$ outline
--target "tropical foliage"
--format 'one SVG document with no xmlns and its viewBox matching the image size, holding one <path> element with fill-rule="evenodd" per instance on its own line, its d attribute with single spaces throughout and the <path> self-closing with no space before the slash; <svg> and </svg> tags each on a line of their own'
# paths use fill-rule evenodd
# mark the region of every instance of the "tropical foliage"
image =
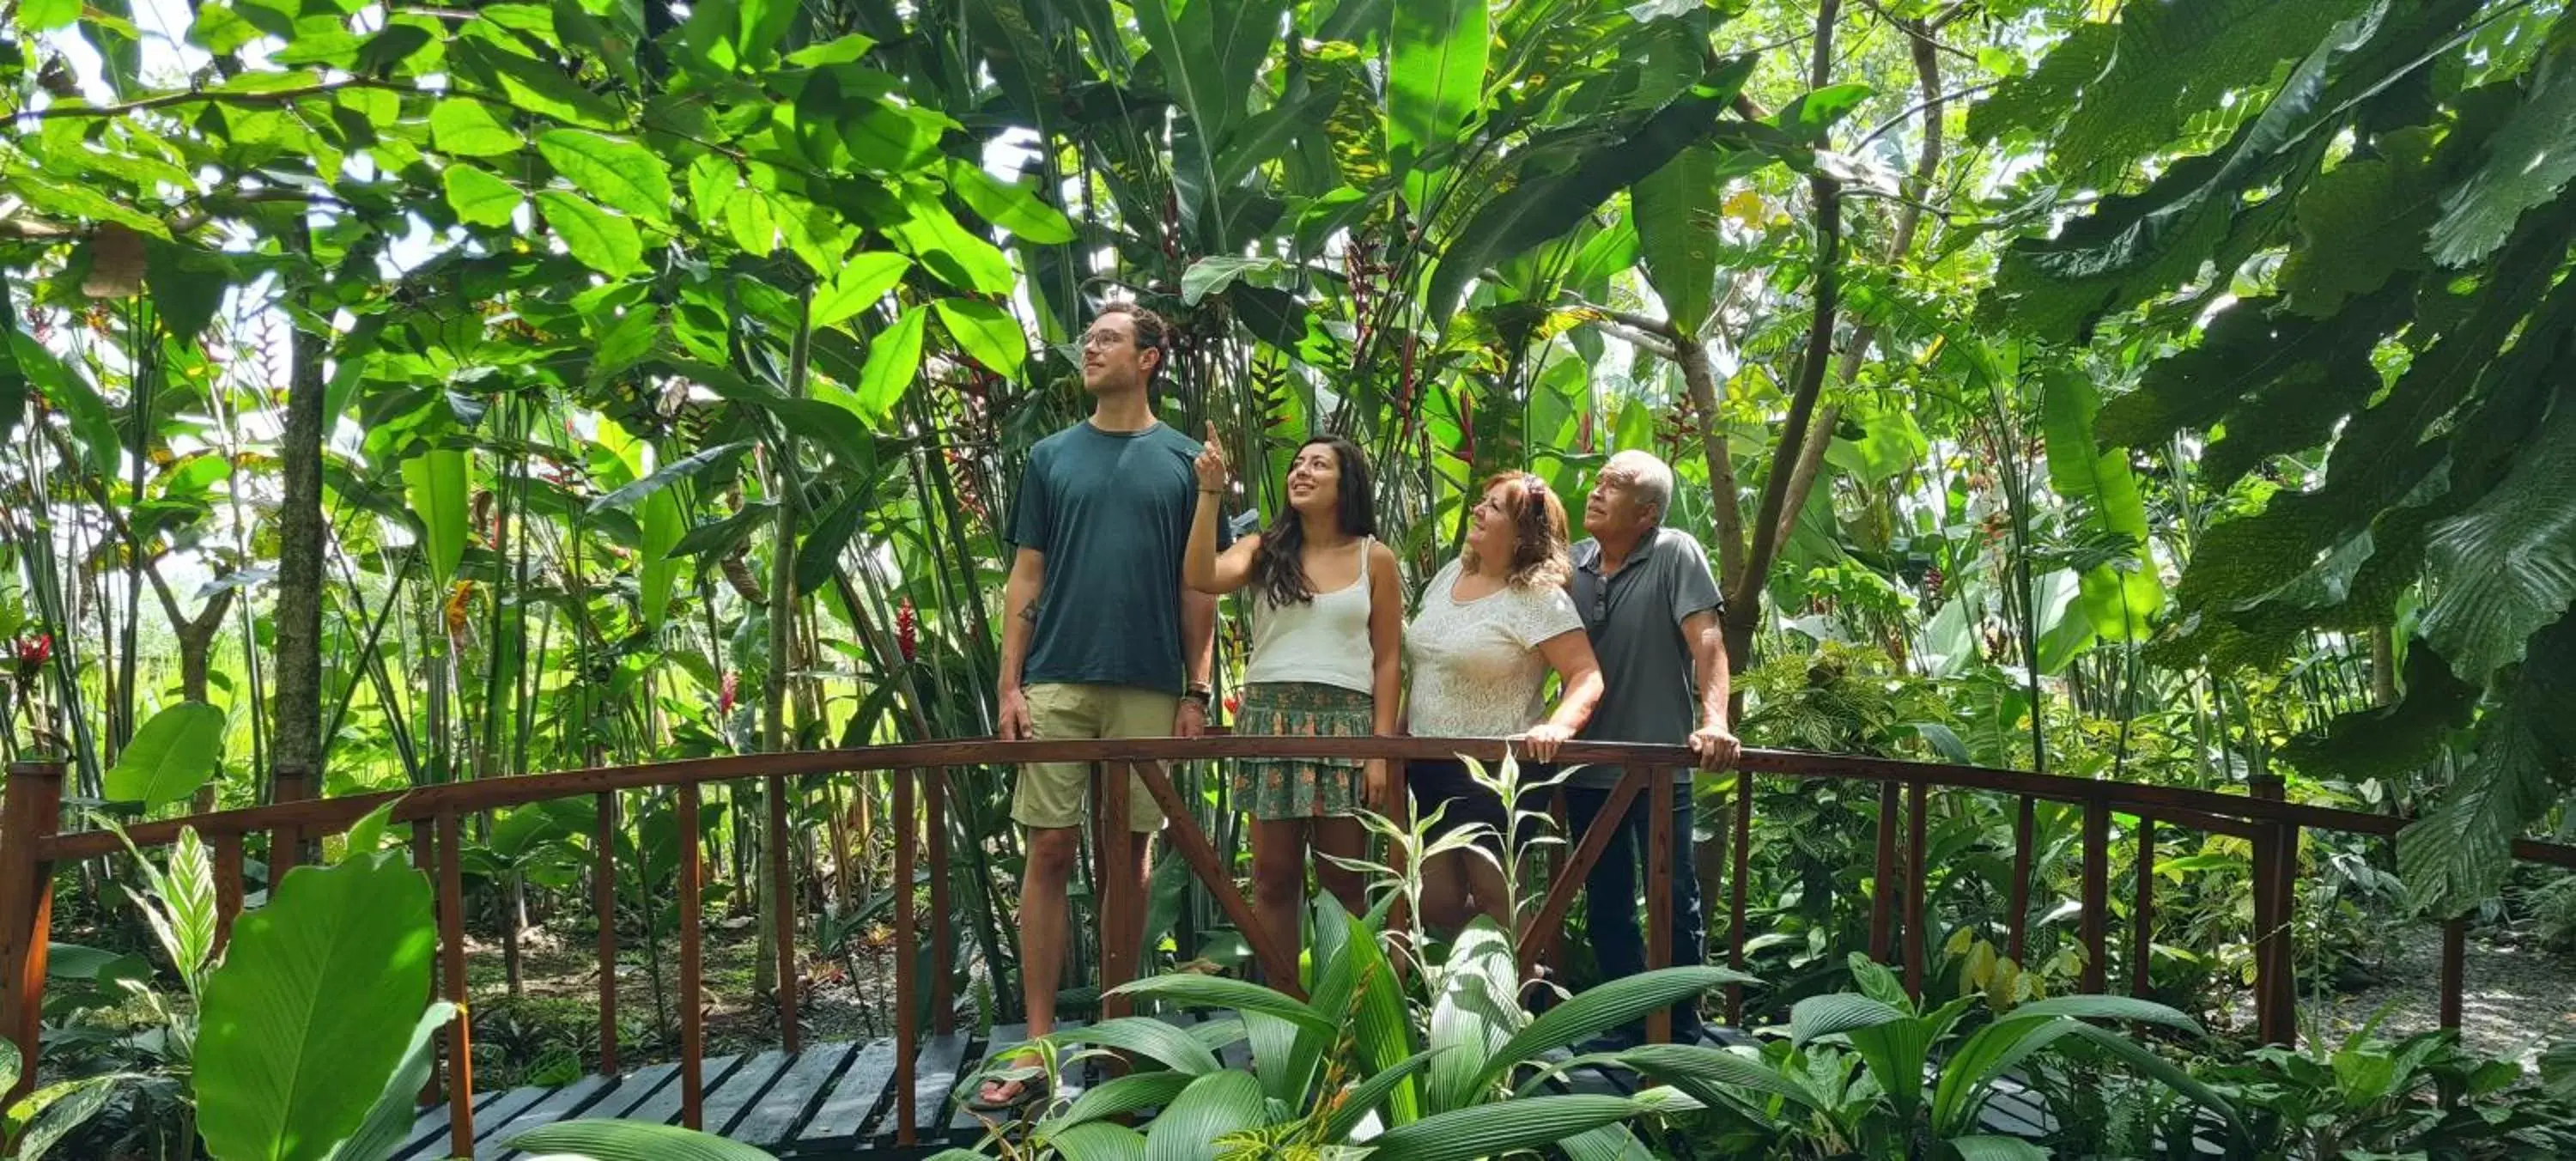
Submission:
<svg viewBox="0 0 2576 1161">
<path fill-rule="evenodd" d="M 1349 432 L 1377 463 L 1383 530 L 1417 583 L 1452 547 L 1484 473 L 1526 467 L 1571 497 L 1610 450 L 1654 449 L 1681 474 L 1672 514 L 1717 561 L 1749 742 L 2286 795 L 2416 818 L 2396 845 L 2308 836 L 2294 938 L 2304 981 L 2367 984 L 2395 952 L 2388 925 L 2415 911 L 2555 929 L 2567 895 L 2507 875 L 2511 839 L 2566 832 L 2576 716 L 2576 407 L 2557 373 L 2574 334 L 2570 16 L 2535 0 L 1823 0 L 973 0 L 957 5 L 573 0 L 447 7 L 310 0 L 23 0 L 0 8 L 0 564 L 0 756 L 67 759 L 73 800 L 111 820 L 623 762 L 989 733 L 1002 522 L 1026 448 L 1082 412 L 1067 344 L 1098 302 L 1133 298 L 1176 321 L 1163 419 L 1219 427 L 1265 511 L 1279 464 L 1310 429 Z M 127 872 L 150 918 L 138 929 L 100 867 L 66 868 L 48 1047 L 80 1075 L 119 1076 L 89 1131 L 204 1115 L 208 1142 L 240 1124 L 190 1088 L 200 1055 L 252 1050 L 220 1035 L 205 847 L 182 845 Z M 580 868 L 611 847 L 615 929 L 652 990 L 634 1044 L 665 1049 L 680 821 L 669 795 L 636 793 L 604 821 L 590 804 L 535 805 L 466 827 L 468 922 L 504 951 L 495 993 L 519 993 L 592 899 Z M 882 782 L 786 780 L 796 895 L 759 882 L 767 786 L 715 788 L 702 819 L 722 918 L 800 927 L 803 959 L 851 981 L 882 976 L 896 821 Z M 1865 788 L 1759 779 L 1746 887 L 1755 1020 L 1849 989 L 1875 897 L 1876 802 Z M 1929 820 L 1931 992 L 2063 997 L 2076 981 L 2074 813 L 2038 809 L 2030 912 L 2010 916 L 2014 803 L 1957 794 Z M 2154 878 L 2150 990 L 2223 1034 L 2252 975 L 2250 848 L 2243 841 L 2120 820 L 2113 873 Z M 1017 845 L 1001 771 L 959 767 L 945 778 L 958 987 L 983 1019 L 1011 1018 Z M 1164 963 L 1236 962 L 1241 943 L 1176 862 L 1158 876 L 1149 925 Z M 498 1001 L 475 1012 L 496 1078 L 579 1065 L 597 1045 Z M 1731 778 L 1701 779 L 1706 897 L 1724 899 Z M 1182 772 L 1221 850 L 1240 848 L 1221 779 Z M 879 1030 L 889 1010 L 855 985 L 833 999 Z M 251 849 L 251 901 L 294 904 Z M 2026 963 L 2000 959 L 2013 919 L 2028 921 Z M 352 1129 L 318 1105 L 297 1140 Z M 1581 939 L 1566 939 L 1568 984 L 1590 983 Z"/>
</svg>

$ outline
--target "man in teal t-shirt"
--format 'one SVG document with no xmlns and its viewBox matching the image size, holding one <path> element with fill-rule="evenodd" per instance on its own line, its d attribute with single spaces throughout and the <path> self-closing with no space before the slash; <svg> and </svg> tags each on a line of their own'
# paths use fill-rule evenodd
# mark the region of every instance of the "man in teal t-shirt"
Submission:
<svg viewBox="0 0 2576 1161">
<path fill-rule="evenodd" d="M 1002 739 L 1199 736 L 1205 722 L 1216 601 L 1182 584 L 1182 560 L 1197 499 L 1193 462 L 1202 446 L 1156 420 L 1149 390 L 1163 361 L 1167 325 L 1150 310 L 1120 303 L 1101 310 L 1082 340 L 1082 372 L 1096 405 L 1092 417 L 1037 443 L 1016 494 L 1008 535 L 1017 550 L 1006 589 L 998 698 Z M 1015 779 L 1012 816 L 1028 833 L 1028 853 L 1020 903 L 1020 971 L 1030 1037 L 1050 1033 L 1069 926 L 1068 882 L 1077 857 L 1091 767 L 1083 762 L 1023 766 Z M 1043 1080 L 1016 1071 L 980 1085 L 972 1103 L 987 1110 L 1017 1106 L 1043 1093 Z M 1160 829 L 1162 814 L 1139 780 L 1130 778 L 1127 827 L 1141 836 Z M 1132 876 L 1135 899 L 1147 895 L 1150 843 L 1142 838 L 1129 845 L 1134 862 L 1113 872 Z M 1141 909 L 1131 909 L 1136 930 L 1122 934 L 1131 946 L 1141 939 Z"/>
</svg>

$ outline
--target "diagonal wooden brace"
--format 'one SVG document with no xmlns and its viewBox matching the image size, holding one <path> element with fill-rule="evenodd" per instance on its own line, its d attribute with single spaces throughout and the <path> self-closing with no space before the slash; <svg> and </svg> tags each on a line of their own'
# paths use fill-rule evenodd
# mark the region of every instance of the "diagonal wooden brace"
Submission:
<svg viewBox="0 0 2576 1161">
<path fill-rule="evenodd" d="M 1598 861 L 1653 772 L 1645 767 L 1629 767 L 1586 833 L 1549 888 L 1540 909 L 1518 935 L 1517 955 L 1525 976 L 1531 969 L 1548 933 L 1561 928 L 1574 897 Z"/>
<path fill-rule="evenodd" d="M 1158 762 L 1136 761 L 1133 770 L 1162 809 L 1173 846 L 1181 854 L 1251 946 L 1271 987 L 1301 1000 L 1306 998 L 1298 981 L 1296 949 L 1277 947 L 1224 867 L 1219 856 Z"/>
</svg>

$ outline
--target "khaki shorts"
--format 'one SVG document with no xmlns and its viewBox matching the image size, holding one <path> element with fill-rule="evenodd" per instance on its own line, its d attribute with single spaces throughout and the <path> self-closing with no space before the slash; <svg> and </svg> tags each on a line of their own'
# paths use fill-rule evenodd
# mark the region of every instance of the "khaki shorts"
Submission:
<svg viewBox="0 0 2576 1161">
<path fill-rule="evenodd" d="M 1024 690 L 1035 738 L 1063 740 L 1170 736 L 1179 702 L 1179 695 L 1134 687 L 1073 684 L 1035 684 Z M 1012 819 L 1033 830 L 1082 827 L 1088 816 L 1085 803 L 1091 781 L 1092 763 L 1035 763 L 1023 766 L 1015 779 Z M 1128 825 L 1132 832 L 1150 833 L 1162 827 L 1164 815 L 1139 778 L 1129 775 Z"/>
</svg>

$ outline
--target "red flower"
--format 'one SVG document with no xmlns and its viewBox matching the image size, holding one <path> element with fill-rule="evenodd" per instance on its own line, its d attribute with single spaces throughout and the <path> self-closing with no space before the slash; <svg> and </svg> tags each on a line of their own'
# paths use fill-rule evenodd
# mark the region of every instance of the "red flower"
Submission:
<svg viewBox="0 0 2576 1161">
<path fill-rule="evenodd" d="M 39 669 L 50 660 L 53 650 L 53 637 L 49 634 L 40 634 L 32 637 L 22 638 L 16 643 L 16 658 L 22 678 L 32 678 Z"/>
<path fill-rule="evenodd" d="M 912 599 L 905 597 L 898 609 L 895 618 L 898 649 L 905 662 L 912 663 L 917 657 L 917 611 Z"/>
<path fill-rule="evenodd" d="M 735 671 L 728 671 L 722 675 L 719 697 L 719 715 L 730 715 L 737 703 L 739 686 L 739 673 Z"/>
</svg>

